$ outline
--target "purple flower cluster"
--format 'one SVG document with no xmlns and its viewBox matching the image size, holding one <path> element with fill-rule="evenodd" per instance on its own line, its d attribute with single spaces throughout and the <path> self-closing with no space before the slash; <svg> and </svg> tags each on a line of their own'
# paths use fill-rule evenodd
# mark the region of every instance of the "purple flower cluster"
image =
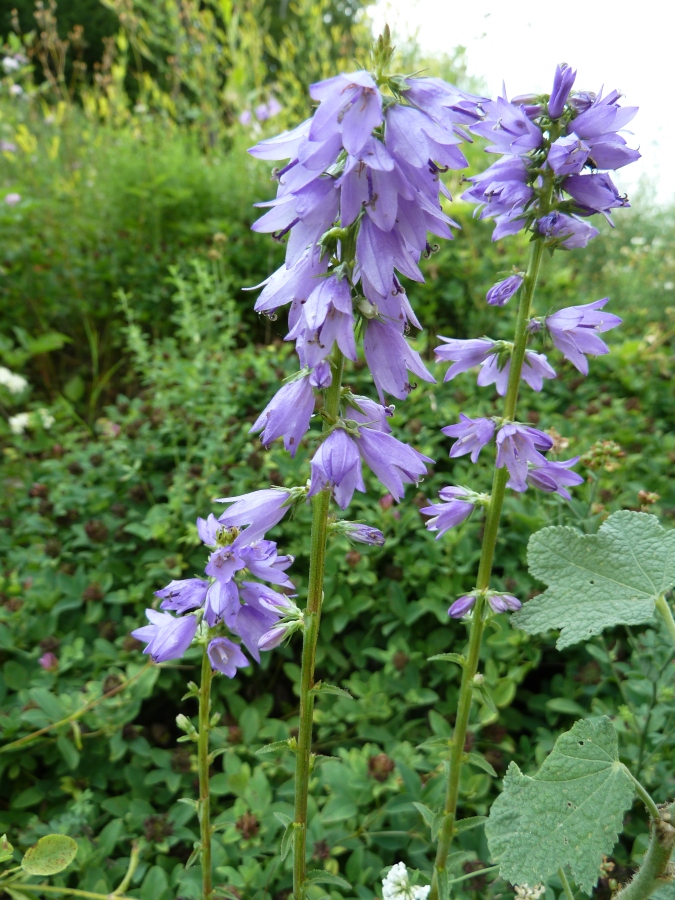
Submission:
<svg viewBox="0 0 675 900">
<path fill-rule="evenodd" d="M 620 195 L 606 170 L 615 170 L 639 159 L 641 153 L 629 148 L 620 133 L 636 115 L 637 107 L 620 107 L 620 93 L 613 91 L 605 96 L 571 91 L 577 73 L 564 64 L 556 69 L 551 97 L 521 97 L 508 101 L 505 96 L 484 104 L 485 118 L 471 126 L 473 131 L 490 141 L 487 151 L 502 157 L 481 174 L 468 179 L 473 185 L 462 197 L 479 205 L 479 218 L 494 218 L 493 241 L 527 228 L 542 236 L 548 245 L 569 249 L 585 246 L 599 231 L 583 219 L 599 212 L 610 221 L 610 210 L 628 205 L 626 198 Z"/>
<path fill-rule="evenodd" d="M 264 539 L 265 531 L 278 522 L 289 508 L 291 492 L 273 489 L 256 492 L 226 501 L 234 504 L 218 519 L 214 516 L 197 520 L 197 530 L 202 541 L 211 551 L 204 572 L 208 579 L 194 578 L 173 581 L 154 595 L 161 599 L 160 611 L 146 609 L 149 624 L 132 632 L 133 636 L 147 643 L 145 650 L 157 663 L 180 658 L 192 643 L 201 627 L 206 629 L 208 656 L 214 668 L 232 678 L 236 669 L 250 664 L 237 642 L 214 632 L 226 627 L 229 635 L 239 639 L 256 661 L 260 662 L 260 651 L 277 646 L 298 623 L 300 614 L 290 595 L 294 588 L 286 573 L 294 557 L 278 555 L 276 543 Z M 275 585 L 289 593 L 280 593 L 262 582 Z M 258 580 L 239 580 L 237 576 L 245 574 Z"/>
</svg>

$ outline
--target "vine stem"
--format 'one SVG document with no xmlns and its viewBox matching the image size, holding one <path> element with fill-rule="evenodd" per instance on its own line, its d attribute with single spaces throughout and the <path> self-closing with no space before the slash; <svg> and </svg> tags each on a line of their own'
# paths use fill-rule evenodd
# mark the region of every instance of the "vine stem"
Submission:
<svg viewBox="0 0 675 900">
<path fill-rule="evenodd" d="M 485 594 L 479 594 L 476 599 L 470 626 L 468 655 L 462 673 L 455 727 L 453 734 L 443 823 L 440 831 L 429 900 L 439 900 L 439 883 L 444 883 L 445 866 L 455 832 L 455 823 L 465 742 L 472 702 L 474 680 L 477 673 L 484 625 Z M 505 420 L 513 420 L 515 416 L 522 369 L 528 338 L 527 328 L 531 315 L 533 299 L 544 250 L 543 243 L 538 240 L 532 242 L 530 256 L 518 310 L 504 412 Z M 489 587 L 504 497 L 509 474 L 506 468 L 495 468 L 491 496 L 487 511 L 476 588 L 485 592 Z"/>
<path fill-rule="evenodd" d="M 210 818 L 209 757 L 209 743 L 211 700 L 211 688 L 213 673 L 206 646 L 204 646 L 202 660 L 198 720 L 198 753 L 199 799 L 198 807 L 200 828 L 203 900 L 211 900 L 213 890 L 212 879 L 212 859 L 211 848 L 212 832 Z"/>
<path fill-rule="evenodd" d="M 675 620 L 669 605 L 665 598 L 665 594 L 661 594 L 657 599 L 655 605 L 662 617 L 670 637 L 675 645 Z"/>
<path fill-rule="evenodd" d="M 95 699 L 68 716 L 58 721 L 0 747 L 0 753 L 8 752 L 24 745 L 58 728 L 75 721 L 103 701 L 108 699 L 125 690 L 140 678 L 146 672 L 155 665 L 151 660 L 142 669 L 126 681 Z"/>
<path fill-rule="evenodd" d="M 574 900 L 574 896 L 569 882 L 563 868 L 561 866 L 558 870 L 558 876 L 561 881 L 566 900 Z"/>
<path fill-rule="evenodd" d="M 304 615 L 304 624 L 300 687 L 299 729 L 297 739 L 296 762 L 293 849 L 293 900 L 304 900 L 306 879 L 306 854 L 308 797 L 312 755 L 311 751 L 314 699 L 314 682 L 315 662 L 323 596 L 323 586 L 328 517 L 330 502 L 330 489 L 324 489 L 312 498 L 312 523 L 310 543 L 310 560 L 307 604 Z M 332 382 L 326 392 L 324 410 L 326 415 L 323 428 L 325 433 L 338 416 L 344 363 L 343 354 L 336 348 L 331 364 Z"/>
</svg>

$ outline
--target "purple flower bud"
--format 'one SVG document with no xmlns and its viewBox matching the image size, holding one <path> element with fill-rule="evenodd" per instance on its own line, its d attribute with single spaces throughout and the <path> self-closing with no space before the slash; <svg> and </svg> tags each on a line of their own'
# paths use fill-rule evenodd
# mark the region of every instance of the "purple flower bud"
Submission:
<svg viewBox="0 0 675 900">
<path fill-rule="evenodd" d="M 608 297 L 588 304 L 566 308 L 555 313 L 545 319 L 545 324 L 557 349 L 584 375 L 588 375 L 588 361 L 586 357 L 603 355 L 609 352 L 607 345 L 597 335 L 618 326 L 622 321 L 617 315 L 600 312 L 608 301 Z"/>
<path fill-rule="evenodd" d="M 342 521 L 340 531 L 348 537 L 351 541 L 378 546 L 383 546 L 385 542 L 384 534 L 379 530 L 370 526 L 360 523 Z"/>
<path fill-rule="evenodd" d="M 438 532 L 436 541 L 448 530 L 466 520 L 474 509 L 474 503 L 467 501 L 468 491 L 464 488 L 453 486 L 449 486 L 442 489 L 439 493 L 439 497 L 444 502 L 420 509 L 421 514 L 432 516 L 426 523 L 427 530 Z"/>
<path fill-rule="evenodd" d="M 495 342 L 489 339 L 462 340 L 446 338 L 439 335 L 439 338 L 446 343 L 434 349 L 438 361 L 454 361 L 445 376 L 444 381 L 452 380 L 455 376 L 468 370 L 484 362 L 492 355 Z"/>
<path fill-rule="evenodd" d="M 566 487 L 580 485 L 584 479 L 576 472 L 567 471 L 578 462 L 579 456 L 565 461 L 551 461 L 542 466 L 530 468 L 526 479 L 529 484 L 543 491 L 551 493 L 555 492 L 567 500 L 571 500 L 571 496 Z"/>
<path fill-rule="evenodd" d="M 216 637 L 209 642 L 207 652 L 213 669 L 220 672 L 230 678 L 235 677 L 237 668 L 243 668 L 249 666 L 250 664 L 238 645 L 226 638 L 222 637 Z"/>
<path fill-rule="evenodd" d="M 460 412 L 460 423 L 440 429 L 444 435 L 458 439 L 451 449 L 449 455 L 452 458 L 471 453 L 471 462 L 476 463 L 480 452 L 492 439 L 495 430 L 495 426 L 491 419 L 483 418 L 472 419 Z"/>
<path fill-rule="evenodd" d="M 427 474 L 426 464 L 435 462 L 387 433 L 367 428 L 361 428 L 357 446 L 363 459 L 382 484 L 387 488 L 397 501 L 404 495 L 404 483 L 418 483 L 421 477 Z"/>
<path fill-rule="evenodd" d="M 530 427 L 513 423 L 507 423 L 500 428 L 496 438 L 497 448 L 496 468 L 506 467 L 511 477 L 511 485 L 515 490 L 522 491 L 526 490 L 526 479 L 528 472 L 528 462 L 538 466 L 545 465 L 547 461 L 539 451 L 549 450 L 553 444 L 552 439 L 545 433 Z"/>
<path fill-rule="evenodd" d="M 513 275 L 496 284 L 487 292 L 486 299 L 489 305 L 501 307 L 505 305 L 512 296 L 516 293 L 523 283 L 523 277 L 520 275 Z"/>
<path fill-rule="evenodd" d="M 583 175 L 572 175 L 566 178 L 563 183 L 563 189 L 575 200 L 583 214 L 591 214 L 595 212 L 601 212 L 605 213 L 610 209 L 629 206 L 627 199 L 619 194 L 609 175 L 605 173 L 596 173 Z"/>
<path fill-rule="evenodd" d="M 389 417 L 394 415 L 394 406 L 384 406 L 366 397 L 358 395 L 353 397 L 353 401 L 359 406 L 358 410 L 355 406 L 347 405 L 346 410 L 346 418 L 350 419 L 368 427 L 386 433 L 391 433 L 391 429 L 387 421 Z"/>
<path fill-rule="evenodd" d="M 150 624 L 137 629 L 131 633 L 132 637 L 147 643 L 144 653 L 149 654 L 156 663 L 164 662 L 182 657 L 190 645 L 195 635 L 198 623 L 196 617 L 189 615 L 178 619 L 166 612 L 161 613 L 151 609 L 146 609 L 146 615 Z"/>
<path fill-rule="evenodd" d="M 198 578 L 182 580 L 174 580 L 166 587 L 159 591 L 154 592 L 155 596 L 164 599 L 159 608 L 165 610 L 171 610 L 179 613 L 183 613 L 201 606 L 204 602 L 209 586 L 208 582 Z"/>
<path fill-rule="evenodd" d="M 291 626 L 286 623 L 281 623 L 273 626 L 259 638 L 257 646 L 260 651 L 269 651 L 279 646 L 287 636 Z"/>
<path fill-rule="evenodd" d="M 216 502 L 234 504 L 220 516 L 218 521 L 222 526 L 242 528 L 249 525 L 234 541 L 234 546 L 241 546 L 245 544 L 250 544 L 263 537 L 265 533 L 277 524 L 290 509 L 289 501 L 291 495 L 288 490 L 273 488 L 254 492 L 229 498 L 219 498 Z"/>
<path fill-rule="evenodd" d="M 454 618 L 461 618 L 472 609 L 475 604 L 476 598 L 474 595 L 465 595 L 455 600 L 448 610 L 448 615 Z"/>
<path fill-rule="evenodd" d="M 487 600 L 490 606 L 495 613 L 499 613 L 509 611 L 514 611 L 520 609 L 522 605 L 520 601 L 515 596 L 508 594 L 503 593 L 499 594 L 487 594 Z"/>
<path fill-rule="evenodd" d="M 311 462 L 311 481 L 308 496 L 313 496 L 326 487 L 330 487 L 333 491 L 336 502 L 344 510 L 350 502 L 355 490 L 365 492 L 361 469 L 361 460 L 356 442 L 342 428 L 336 428 L 320 445 Z"/>
<path fill-rule="evenodd" d="M 547 240 L 556 241 L 557 245 L 565 249 L 583 248 L 595 237 L 599 234 L 599 230 L 575 217 L 555 211 L 537 221 L 537 230 L 545 236 Z"/>
<path fill-rule="evenodd" d="M 47 651 L 38 660 L 40 666 L 45 670 L 51 672 L 57 671 L 59 667 L 59 661 L 57 656 L 52 651 Z"/>
<path fill-rule="evenodd" d="M 576 77 L 576 70 L 572 70 L 565 62 L 557 66 L 554 78 L 553 89 L 548 104 L 548 112 L 551 119 L 558 119 L 563 113 L 567 100 Z"/>
<path fill-rule="evenodd" d="M 321 360 L 311 372 L 309 376 L 309 383 L 314 387 L 318 389 L 326 389 L 332 384 L 332 374 L 330 364 L 325 360 Z"/>
<path fill-rule="evenodd" d="M 307 375 L 290 382 L 281 387 L 250 429 L 253 433 L 262 431 L 261 440 L 263 444 L 267 445 L 277 438 L 283 436 L 286 449 L 294 458 L 301 440 L 308 430 L 311 416 L 314 410 L 314 395 L 310 381 L 312 376 Z"/>
</svg>

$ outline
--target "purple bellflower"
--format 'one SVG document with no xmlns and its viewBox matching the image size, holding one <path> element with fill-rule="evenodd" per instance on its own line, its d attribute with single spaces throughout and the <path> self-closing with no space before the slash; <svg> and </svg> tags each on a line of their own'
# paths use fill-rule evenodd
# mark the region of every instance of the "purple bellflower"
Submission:
<svg viewBox="0 0 675 900">
<path fill-rule="evenodd" d="M 409 346 L 403 334 L 394 325 L 373 319 L 368 321 L 363 343 L 365 354 L 381 403 L 385 393 L 404 400 L 413 387 L 408 378 L 408 371 L 425 381 L 435 383 L 435 380 L 426 369 L 418 353 Z"/>
<path fill-rule="evenodd" d="M 521 608 L 522 604 L 517 598 L 512 595 L 504 593 L 490 592 L 486 597 L 489 605 L 494 612 L 497 613 L 508 611 L 514 611 Z M 448 615 L 454 618 L 461 618 L 465 615 L 474 607 L 476 600 L 476 594 L 469 594 L 461 597 L 452 604 L 448 611 Z"/>
<path fill-rule="evenodd" d="M 618 326 L 622 321 L 617 315 L 601 312 L 610 298 L 606 298 L 584 305 L 571 307 L 558 311 L 545 319 L 545 324 L 557 349 L 584 375 L 588 374 L 588 361 L 586 357 L 606 354 L 610 351 L 598 334 Z"/>
<path fill-rule="evenodd" d="M 566 487 L 580 485 L 585 480 L 577 473 L 568 470 L 579 461 L 579 456 L 565 461 L 550 461 L 541 466 L 537 466 L 530 468 L 526 477 L 527 483 L 543 491 L 550 493 L 557 493 L 565 499 L 571 500 L 571 496 Z M 509 483 L 509 487 L 515 487 Z"/>
<path fill-rule="evenodd" d="M 548 451 L 553 445 L 552 439 L 545 433 L 530 427 L 513 423 L 507 423 L 500 428 L 496 439 L 497 449 L 496 468 L 506 467 L 510 475 L 511 487 L 518 491 L 526 490 L 526 479 L 528 472 L 528 463 L 541 466 L 545 465 L 547 461 L 540 451 Z"/>
<path fill-rule="evenodd" d="M 376 546 L 383 546 L 385 542 L 385 538 L 382 532 L 377 529 L 362 523 L 343 521 L 334 524 L 335 530 L 343 534 L 351 541 Z"/>
<path fill-rule="evenodd" d="M 262 431 L 261 442 L 266 446 L 276 439 L 283 436 L 285 449 L 294 457 L 303 437 L 309 429 L 310 419 L 314 409 L 314 395 L 309 375 L 305 375 L 282 386 L 249 430 L 254 433 Z"/>
<path fill-rule="evenodd" d="M 162 590 L 154 592 L 155 596 L 163 599 L 160 608 L 164 610 L 171 610 L 178 613 L 183 613 L 202 606 L 209 588 L 209 583 L 199 578 L 193 578 L 184 580 L 174 580 Z"/>
<path fill-rule="evenodd" d="M 422 477 L 427 474 L 426 464 L 432 464 L 434 461 L 398 440 L 391 435 L 374 429 L 364 427 L 359 430 L 358 448 L 364 461 L 382 484 L 386 487 L 397 501 L 403 496 L 405 483 L 417 484 Z"/>
<path fill-rule="evenodd" d="M 149 654 L 156 663 L 164 662 L 182 657 L 190 645 L 196 633 L 198 623 L 196 617 L 190 615 L 180 618 L 176 618 L 167 612 L 159 612 L 152 609 L 146 609 L 146 615 L 150 624 L 139 628 L 131 633 L 133 637 L 148 644 L 143 652 Z"/>
<path fill-rule="evenodd" d="M 224 637 L 216 637 L 209 642 L 207 651 L 212 668 L 231 678 L 235 677 L 237 668 L 243 668 L 249 666 L 250 664 L 238 645 Z"/>
<path fill-rule="evenodd" d="M 361 459 L 358 447 L 354 439 L 341 428 L 337 428 L 321 443 L 311 462 L 311 479 L 308 497 L 313 496 L 326 487 L 330 487 L 337 503 L 343 510 L 348 506 L 355 490 L 366 492 L 361 469 Z"/>
<path fill-rule="evenodd" d="M 521 373 L 521 377 L 533 390 L 542 391 L 543 379 L 552 379 L 556 377 L 556 372 L 549 364 L 545 355 L 528 350 L 526 350 Z M 487 359 L 481 368 L 477 380 L 478 386 L 487 386 L 494 383 L 498 394 L 502 396 L 506 395 L 511 364 L 511 359 L 509 355 L 500 367 L 500 356 L 495 353 Z"/>
<path fill-rule="evenodd" d="M 261 538 L 284 517 L 291 507 L 292 493 L 287 489 L 271 488 L 229 498 L 219 498 L 216 502 L 233 504 L 218 519 L 219 524 L 227 528 L 245 529 L 239 533 L 234 542 L 234 547 L 250 544 Z"/>
<path fill-rule="evenodd" d="M 486 300 L 489 305 L 501 307 L 505 305 L 518 290 L 523 283 L 523 277 L 520 275 L 512 275 L 490 288 L 486 296 Z"/>
<path fill-rule="evenodd" d="M 489 339 L 483 339 L 466 340 L 446 338 L 439 335 L 440 340 L 446 343 L 434 349 L 437 361 L 453 361 L 445 376 L 444 381 L 451 380 L 457 375 L 485 362 L 495 351 L 495 342 Z"/>
<path fill-rule="evenodd" d="M 575 249 L 584 247 L 595 237 L 599 234 L 599 230 L 575 216 L 568 215 L 555 211 L 537 220 L 537 229 L 540 234 L 544 235 L 546 243 L 553 243 L 565 249 Z"/>
<path fill-rule="evenodd" d="M 548 114 L 551 119 L 556 119 L 562 116 L 572 87 L 576 77 L 576 71 L 571 69 L 565 62 L 557 66 L 554 78 L 553 88 L 548 103 Z"/>
<path fill-rule="evenodd" d="M 463 487 L 449 486 L 442 489 L 439 493 L 441 503 L 431 505 L 420 509 L 421 514 L 433 517 L 426 522 L 427 529 L 431 531 L 437 531 L 437 540 L 448 530 L 466 520 L 474 510 L 474 502 L 466 500 L 472 494 Z"/>
<path fill-rule="evenodd" d="M 441 429 L 442 433 L 457 440 L 451 449 L 449 455 L 452 458 L 471 453 L 471 462 L 476 463 L 480 452 L 493 438 L 495 427 L 494 423 L 491 419 L 483 418 L 472 419 L 460 412 L 460 423 Z"/>
</svg>

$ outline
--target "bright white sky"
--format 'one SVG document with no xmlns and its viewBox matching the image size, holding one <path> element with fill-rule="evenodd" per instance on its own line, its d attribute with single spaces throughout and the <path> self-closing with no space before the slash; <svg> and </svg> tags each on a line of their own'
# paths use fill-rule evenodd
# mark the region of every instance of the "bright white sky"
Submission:
<svg viewBox="0 0 675 900">
<path fill-rule="evenodd" d="M 625 135 L 631 147 L 639 147 L 643 159 L 616 173 L 615 182 L 620 189 L 635 197 L 641 192 L 638 182 L 645 178 L 652 184 L 659 202 L 675 201 L 675 111 L 672 105 L 675 93 L 675 5 L 672 0 L 587 0 L 581 3 L 537 2 L 530 0 L 411 0 L 378 0 L 369 10 L 377 35 L 386 21 L 398 36 L 415 35 L 424 52 L 437 53 L 461 44 L 467 48 L 468 74 L 483 78 L 490 96 L 497 96 L 504 80 L 509 97 L 523 93 L 550 91 L 557 62 L 566 62 L 578 71 L 575 88 L 598 91 L 603 84 L 606 90 L 619 89 L 624 95 L 623 104 L 640 106 L 640 111 L 629 127 L 635 136 Z"/>
</svg>

